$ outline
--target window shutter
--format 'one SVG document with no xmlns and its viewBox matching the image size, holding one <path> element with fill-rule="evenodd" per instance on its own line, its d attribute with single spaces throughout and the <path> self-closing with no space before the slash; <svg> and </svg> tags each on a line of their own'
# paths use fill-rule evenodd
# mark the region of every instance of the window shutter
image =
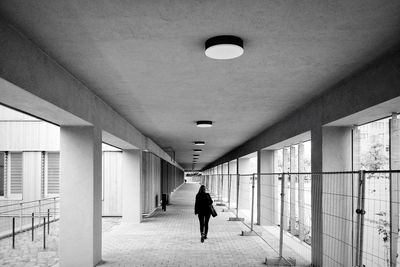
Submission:
<svg viewBox="0 0 400 267">
<path fill-rule="evenodd" d="M 60 154 L 57 152 L 49 152 L 48 154 L 47 175 L 47 194 L 59 194 L 59 181 L 60 173 L 59 169 L 60 159 Z"/>
<path fill-rule="evenodd" d="M 22 194 L 23 188 L 23 170 L 22 157 L 22 153 L 20 152 L 11 152 L 10 155 L 10 181 L 9 179 L 10 185 L 10 194 Z"/>
<path fill-rule="evenodd" d="M 5 188 L 6 184 L 5 182 L 6 172 L 6 153 L 4 152 L 0 152 L 0 197 L 5 196 L 5 192 L 6 192 Z"/>
</svg>

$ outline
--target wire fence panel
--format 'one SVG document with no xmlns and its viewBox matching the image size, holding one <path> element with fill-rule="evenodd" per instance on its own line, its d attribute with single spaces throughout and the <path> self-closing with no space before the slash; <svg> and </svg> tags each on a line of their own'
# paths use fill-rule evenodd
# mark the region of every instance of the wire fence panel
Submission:
<svg viewBox="0 0 400 267">
<path fill-rule="evenodd" d="M 358 174 L 348 173 L 334 173 L 330 174 L 315 174 L 322 177 L 323 185 L 322 207 L 323 211 L 323 233 L 324 263 L 328 266 L 353 266 L 353 259 L 355 234 L 355 203 L 357 203 L 354 193 L 358 179 Z"/>
<path fill-rule="evenodd" d="M 312 180 L 317 179 L 322 181 L 321 203 L 322 207 L 322 233 L 315 233 L 322 235 L 323 260 L 324 266 L 400 266 L 399 252 L 400 200 L 400 171 L 360 171 L 356 172 L 293 173 L 262 173 L 258 178 L 256 174 L 210 176 L 204 180 L 213 188 L 216 196 L 221 195 L 223 201 L 240 217 L 244 218 L 244 223 L 252 230 L 261 236 L 281 257 L 289 262 L 294 250 L 305 259 L 311 261 L 312 213 L 311 192 Z M 257 215 L 257 201 L 260 201 L 259 210 L 260 214 L 259 225 L 253 229 Z M 261 191 L 256 191 L 258 183 Z M 220 178 L 220 187 L 217 186 Z"/>
<path fill-rule="evenodd" d="M 260 202 L 260 223 L 263 227 L 266 232 L 263 236 L 268 239 L 267 241 L 273 250 L 279 253 L 280 245 L 279 238 L 280 240 L 281 202 L 281 189 L 282 175 L 272 174 L 260 174 L 260 194 L 259 198 Z"/>
<path fill-rule="evenodd" d="M 365 184 L 364 207 L 365 213 L 363 223 L 363 241 L 361 249 L 362 249 L 362 263 L 366 266 L 391 266 L 390 263 L 390 173 L 365 173 Z M 392 175 L 392 179 L 397 179 L 397 175 Z"/>
</svg>

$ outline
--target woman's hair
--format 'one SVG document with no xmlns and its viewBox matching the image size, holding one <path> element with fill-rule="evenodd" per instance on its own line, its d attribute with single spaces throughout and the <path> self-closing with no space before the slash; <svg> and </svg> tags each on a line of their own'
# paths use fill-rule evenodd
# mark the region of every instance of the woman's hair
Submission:
<svg viewBox="0 0 400 267">
<path fill-rule="evenodd" d="M 201 185 L 199 189 L 198 194 L 205 193 L 206 193 L 206 190 L 205 185 Z"/>
</svg>

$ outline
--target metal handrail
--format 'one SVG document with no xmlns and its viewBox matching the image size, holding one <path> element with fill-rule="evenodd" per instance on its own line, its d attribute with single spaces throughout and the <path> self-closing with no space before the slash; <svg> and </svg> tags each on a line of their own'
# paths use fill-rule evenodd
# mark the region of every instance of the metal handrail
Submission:
<svg viewBox="0 0 400 267">
<path fill-rule="evenodd" d="M 15 203 L 4 205 L 0 205 L 0 208 L 7 207 L 11 206 L 24 204 L 36 202 L 41 201 L 51 200 L 58 199 L 58 201 L 60 197 L 58 195 L 57 197 L 53 197 L 45 198 L 39 200 L 35 200 L 22 202 Z"/>
<path fill-rule="evenodd" d="M 1 211 L 0 212 L 0 217 L 2 217 L 2 214 L 6 214 L 11 212 L 15 212 L 19 211 L 21 214 L 23 210 L 25 210 L 35 208 L 37 208 L 38 206 L 39 209 L 44 206 L 53 205 L 59 202 L 59 197 L 53 197 L 49 198 L 46 198 L 38 200 L 34 200 L 30 201 L 16 203 L 4 205 L 0 206 L 0 210 L 3 208 L 15 206 L 19 206 L 19 208 L 9 210 Z M 24 205 L 28 204 L 37 203 L 35 202 L 39 203 L 35 205 L 31 205 L 23 207 Z M 51 200 L 52 200 L 52 202 L 48 202 Z"/>
<path fill-rule="evenodd" d="M 230 174 L 226 173 L 218 174 L 203 174 L 203 176 L 220 176 L 224 175 L 231 176 L 229 175 L 238 176 L 244 176 L 261 175 L 259 176 L 266 175 L 283 175 L 281 174 L 290 175 L 314 175 L 335 174 L 357 174 L 360 172 L 358 171 L 328 171 L 326 172 L 277 172 L 257 173 L 233 174 L 231 172 Z M 365 173 L 400 173 L 400 170 L 361 170 Z"/>
</svg>

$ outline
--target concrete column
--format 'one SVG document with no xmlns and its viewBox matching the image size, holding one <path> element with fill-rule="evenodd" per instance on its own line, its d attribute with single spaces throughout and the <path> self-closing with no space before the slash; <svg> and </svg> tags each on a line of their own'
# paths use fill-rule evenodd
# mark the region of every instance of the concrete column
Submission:
<svg viewBox="0 0 400 267">
<path fill-rule="evenodd" d="M 251 176 L 245 175 L 247 176 L 240 176 L 239 189 L 239 209 L 245 210 L 248 212 L 248 216 L 250 219 L 251 201 Z M 250 159 L 248 158 L 240 158 L 239 161 L 239 174 L 250 174 L 251 170 L 250 169 Z"/>
<path fill-rule="evenodd" d="M 102 229 L 102 204 L 101 200 L 102 184 L 102 135 L 101 130 L 95 127 L 88 126 L 84 127 L 62 126 L 60 129 L 60 172 L 61 176 L 60 183 L 60 240 L 59 244 L 60 266 L 93 266 L 101 261 Z"/>
<path fill-rule="evenodd" d="M 391 262 L 390 262 L 393 267 L 397 266 L 398 245 L 399 233 L 399 213 L 400 205 L 399 207 L 400 193 L 400 183 L 399 179 L 400 177 L 399 173 L 393 173 L 390 177 L 390 191 L 391 197 L 390 201 L 391 205 L 390 210 L 390 246 L 391 250 L 390 254 Z M 390 169 L 395 170 L 400 170 L 400 121 L 397 117 L 397 114 L 394 114 L 390 122 Z"/>
<path fill-rule="evenodd" d="M 221 189 L 221 185 L 222 169 L 222 165 L 218 165 L 217 168 L 217 175 L 216 179 L 217 185 L 217 196 L 218 200 L 221 200 L 222 193 Z"/>
<path fill-rule="evenodd" d="M 276 211 L 275 208 L 276 203 L 275 188 L 275 175 L 261 175 L 260 179 L 260 193 L 259 191 L 260 198 L 260 202 L 259 219 L 260 225 L 274 225 L 274 220 Z M 273 173 L 274 165 L 274 150 L 261 150 L 259 153 L 259 168 L 261 173 Z"/>
<path fill-rule="evenodd" d="M 230 208 L 236 208 L 237 196 L 237 160 L 234 160 L 229 162 L 229 172 L 231 176 L 231 180 L 230 197 Z"/>
<path fill-rule="evenodd" d="M 228 163 L 224 163 L 222 166 L 222 171 L 223 175 L 222 180 L 222 199 L 225 203 L 228 199 L 228 194 L 229 182 L 228 167 Z"/>
<path fill-rule="evenodd" d="M 360 160 L 361 154 L 361 137 L 360 130 L 356 127 L 354 127 L 353 129 L 352 136 L 353 134 L 352 151 L 352 159 L 353 163 L 352 166 L 352 170 L 357 171 L 359 171 L 361 168 L 361 158 Z"/>
<path fill-rule="evenodd" d="M 345 266 L 352 266 L 352 246 L 350 245 L 352 241 L 352 228 L 353 226 L 351 222 L 353 217 L 352 204 L 353 199 L 352 194 L 353 176 L 349 174 L 331 174 L 322 176 L 322 186 L 325 193 L 322 209 L 327 212 L 323 217 L 323 223 L 322 227 L 325 234 L 323 242 L 323 252 L 328 262 L 323 262 L 328 265 L 335 263 Z M 324 127 L 322 130 L 322 168 L 324 172 L 338 172 L 351 170 L 352 156 L 352 131 L 351 127 Z M 329 262 L 331 258 L 335 262 Z"/>
<path fill-rule="evenodd" d="M 142 218 L 141 191 L 141 178 L 142 158 L 140 150 L 124 150 L 122 154 L 122 163 L 123 187 L 122 210 L 122 217 L 124 222 L 135 223 L 140 223 Z"/>
<path fill-rule="evenodd" d="M 305 205 L 305 201 L 304 196 L 305 198 L 304 185 L 304 175 L 299 175 L 298 180 L 298 207 L 299 213 L 298 211 L 299 217 L 299 239 L 304 242 L 305 236 L 305 226 L 304 221 Z M 305 158 L 304 143 L 300 143 L 298 149 L 298 168 L 299 172 L 305 172 Z"/>
<path fill-rule="evenodd" d="M 311 185 L 312 218 L 311 239 L 312 264 L 316 267 L 323 267 L 323 239 L 322 216 L 323 218 L 322 209 L 322 195 L 323 191 L 322 182 L 322 177 L 319 175 L 313 175 Z M 317 126 L 311 129 L 311 168 L 313 173 L 322 172 L 322 128 Z"/>
<path fill-rule="evenodd" d="M 282 226 L 284 230 L 289 230 L 289 221 L 290 215 L 289 217 L 290 207 L 290 202 L 289 195 L 290 197 L 289 178 L 287 174 L 286 174 L 284 178 L 284 188 L 285 192 L 284 197 L 284 212 L 283 217 L 284 215 Z M 284 146 L 283 151 L 283 172 L 287 173 L 290 172 L 290 148 Z"/>
<path fill-rule="evenodd" d="M 257 176 L 256 185 L 256 193 L 255 191 L 257 201 L 256 202 L 255 208 L 256 214 L 257 215 L 255 219 L 256 220 L 256 224 L 260 225 L 261 221 L 260 215 L 261 205 L 260 199 L 261 197 L 261 154 L 261 150 L 258 150 L 257 153 L 257 163 L 256 178 Z"/>
<path fill-rule="evenodd" d="M 290 231 L 294 236 L 296 233 L 296 190 L 297 176 L 298 175 L 292 174 L 290 176 L 290 222 L 289 229 L 290 227 Z M 290 169 L 291 173 L 293 173 L 299 172 L 298 171 L 298 157 L 296 149 L 296 147 L 292 146 L 290 148 Z"/>
</svg>

